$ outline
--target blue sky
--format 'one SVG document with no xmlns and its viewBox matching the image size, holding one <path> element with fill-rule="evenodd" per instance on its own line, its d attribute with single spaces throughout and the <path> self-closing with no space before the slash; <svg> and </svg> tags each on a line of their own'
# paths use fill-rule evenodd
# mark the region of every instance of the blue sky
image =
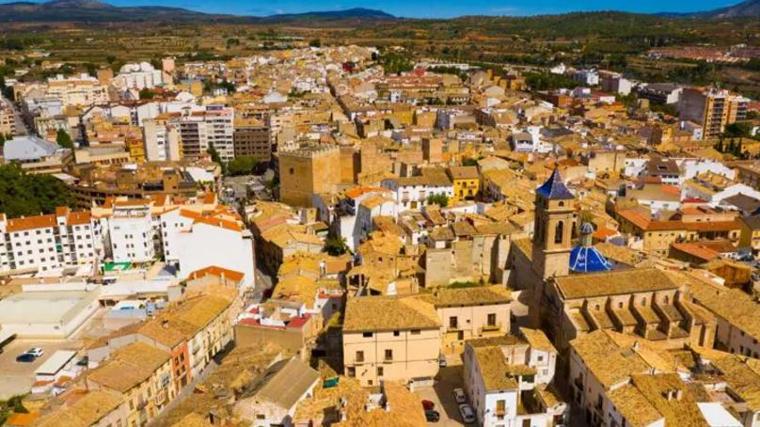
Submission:
<svg viewBox="0 0 760 427">
<path fill-rule="evenodd" d="M 647 13 L 662 12 L 688 12 L 708 10 L 735 4 L 742 0 L 694 0 L 687 2 L 680 0 L 520 0 L 505 2 L 486 0 L 386 0 L 382 2 L 349 0 L 271 0 L 267 1 L 255 0 L 124 0 L 103 0 L 109 3 L 120 6 L 145 5 L 157 5 L 181 7 L 206 12 L 227 13 L 243 15 L 269 15 L 281 13 L 293 13 L 328 10 L 341 10 L 356 7 L 379 9 L 397 16 L 425 18 L 452 17 L 464 15 L 522 15 L 551 14 L 575 11 L 616 10 Z M 0 0 L 1 3 L 9 0 Z"/>
</svg>

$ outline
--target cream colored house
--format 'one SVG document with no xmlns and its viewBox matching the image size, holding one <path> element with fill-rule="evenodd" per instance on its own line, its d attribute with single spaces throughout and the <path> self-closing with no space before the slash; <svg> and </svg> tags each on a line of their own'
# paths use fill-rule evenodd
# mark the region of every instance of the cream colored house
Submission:
<svg viewBox="0 0 760 427">
<path fill-rule="evenodd" d="M 432 378 L 437 374 L 441 342 L 440 322 L 433 306 L 412 298 L 372 297 L 354 297 L 347 302 L 343 327 L 343 356 L 345 376 L 357 378 L 362 386 L 377 386 L 381 380 L 408 382 L 414 378 Z"/>
</svg>

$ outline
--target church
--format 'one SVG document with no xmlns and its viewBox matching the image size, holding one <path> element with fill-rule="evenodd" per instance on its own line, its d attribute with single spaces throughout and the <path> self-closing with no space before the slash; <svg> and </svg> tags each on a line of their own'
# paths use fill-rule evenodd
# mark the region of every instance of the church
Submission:
<svg viewBox="0 0 760 427">
<path fill-rule="evenodd" d="M 665 343 L 669 347 L 677 348 L 689 343 L 712 348 L 715 331 L 715 320 L 707 311 L 687 300 L 684 288 L 675 273 L 652 267 L 638 268 L 609 261 L 592 245 L 593 226 L 589 224 L 578 224 L 575 196 L 564 183 L 556 168 L 547 181 L 535 190 L 535 203 L 534 232 L 532 238 L 513 240 L 507 266 L 510 270 L 508 284 L 513 289 L 522 291 L 529 310 L 526 327 L 542 328 L 560 352 L 568 347 L 570 341 L 594 330 L 610 330 Z"/>
</svg>

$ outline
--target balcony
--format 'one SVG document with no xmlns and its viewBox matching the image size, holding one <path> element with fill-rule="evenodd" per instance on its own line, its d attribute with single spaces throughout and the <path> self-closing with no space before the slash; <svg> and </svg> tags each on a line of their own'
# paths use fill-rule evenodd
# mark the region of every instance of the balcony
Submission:
<svg viewBox="0 0 760 427">
<path fill-rule="evenodd" d="M 503 329 L 501 323 L 496 323 L 498 324 L 490 325 L 486 325 L 481 327 L 480 329 L 482 333 L 495 332 L 499 332 Z"/>
</svg>

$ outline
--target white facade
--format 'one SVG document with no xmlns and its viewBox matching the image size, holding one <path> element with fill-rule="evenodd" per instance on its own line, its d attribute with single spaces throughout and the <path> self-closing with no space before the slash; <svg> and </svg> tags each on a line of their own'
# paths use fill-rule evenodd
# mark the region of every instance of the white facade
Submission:
<svg viewBox="0 0 760 427">
<path fill-rule="evenodd" d="M 124 89 L 129 89 L 133 88 L 139 90 L 148 88 L 148 89 L 163 85 L 164 83 L 163 75 L 161 70 L 157 70 L 150 64 L 146 62 L 136 64 L 126 64 L 122 66 L 118 74 L 113 80 L 114 86 Z"/>
<path fill-rule="evenodd" d="M 113 214 L 109 221 L 109 233 L 111 245 L 111 254 L 114 262 L 150 262 L 156 258 L 156 231 L 153 226 L 153 222 L 149 206 L 145 205 L 127 205 L 114 207 Z"/>
<path fill-rule="evenodd" d="M 178 265 L 180 277 L 186 277 L 191 273 L 204 268 L 215 266 L 239 272 L 244 274 L 243 285 L 252 286 L 254 282 L 254 270 L 255 266 L 253 237 L 249 230 L 234 226 L 223 221 L 218 221 L 212 218 L 199 220 L 193 216 L 184 214 L 181 209 L 176 209 L 160 216 L 160 220 L 164 254 L 166 262 Z"/>
<path fill-rule="evenodd" d="M 89 213 L 83 212 L 72 214 L 66 209 L 57 214 L 7 220 L 3 215 L 0 219 L 0 272 L 35 272 L 55 270 L 63 267 L 79 265 L 94 262 L 103 252 L 101 232 L 99 223 L 91 221 Z"/>
<path fill-rule="evenodd" d="M 143 130 L 145 151 L 145 156 L 148 161 L 179 161 L 181 157 L 180 152 L 179 132 L 175 126 L 163 123 L 158 123 L 153 119 L 145 121 Z"/>
<path fill-rule="evenodd" d="M 399 179 L 387 179 L 382 181 L 381 185 L 386 188 L 390 189 L 397 204 L 399 213 L 408 210 L 417 210 L 427 205 L 428 196 L 436 194 L 444 194 L 450 199 L 454 196 L 453 184 L 443 185 L 437 185 L 421 183 L 410 183 L 400 182 Z"/>
</svg>

